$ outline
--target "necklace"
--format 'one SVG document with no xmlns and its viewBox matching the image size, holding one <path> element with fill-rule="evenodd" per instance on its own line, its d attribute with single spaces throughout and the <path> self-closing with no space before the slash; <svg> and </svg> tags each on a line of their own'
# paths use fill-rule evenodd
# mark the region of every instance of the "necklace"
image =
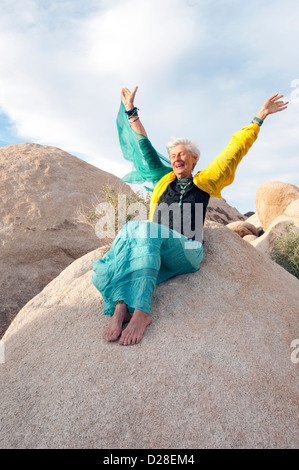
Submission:
<svg viewBox="0 0 299 470">
<path fill-rule="evenodd" d="M 192 176 L 188 177 L 178 178 L 177 177 L 178 183 L 186 183 L 191 182 L 193 178 L 192 177 Z"/>
<path fill-rule="evenodd" d="M 179 206 L 182 206 L 182 200 L 184 195 L 187 188 L 191 183 L 193 179 L 191 175 L 191 177 L 186 177 L 179 179 L 179 177 L 177 182 L 180 187 L 180 195 Z"/>
</svg>

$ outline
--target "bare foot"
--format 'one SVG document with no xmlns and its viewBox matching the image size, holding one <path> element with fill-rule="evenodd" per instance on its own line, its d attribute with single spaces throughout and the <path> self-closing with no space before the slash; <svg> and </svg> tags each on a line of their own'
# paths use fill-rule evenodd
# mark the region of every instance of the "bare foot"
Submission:
<svg viewBox="0 0 299 470">
<path fill-rule="evenodd" d="M 123 323 L 130 321 L 131 317 L 126 304 L 121 303 L 116 305 L 114 314 L 112 315 L 109 325 L 105 329 L 103 333 L 103 338 L 109 341 L 116 341 L 120 335 L 122 330 Z"/>
<path fill-rule="evenodd" d="M 135 310 L 129 323 L 122 333 L 119 342 L 119 344 L 123 345 L 127 345 L 136 344 L 140 342 L 143 336 L 144 332 L 146 328 L 151 322 L 151 316 L 141 310 L 135 309 Z"/>
</svg>

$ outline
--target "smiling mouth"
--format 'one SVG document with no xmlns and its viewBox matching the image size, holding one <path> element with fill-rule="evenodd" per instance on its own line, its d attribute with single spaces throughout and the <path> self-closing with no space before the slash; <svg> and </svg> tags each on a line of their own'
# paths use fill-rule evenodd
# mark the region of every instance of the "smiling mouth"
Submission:
<svg viewBox="0 0 299 470">
<path fill-rule="evenodd" d="M 180 168 L 184 166 L 184 164 L 180 164 L 176 165 L 176 168 Z"/>
</svg>

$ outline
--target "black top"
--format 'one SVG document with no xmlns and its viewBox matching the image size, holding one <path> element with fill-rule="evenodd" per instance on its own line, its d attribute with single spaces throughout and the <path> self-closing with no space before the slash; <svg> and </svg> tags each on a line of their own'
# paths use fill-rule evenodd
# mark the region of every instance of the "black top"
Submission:
<svg viewBox="0 0 299 470">
<path fill-rule="evenodd" d="M 187 187 L 183 196 L 181 205 L 179 205 L 181 192 L 181 188 L 176 177 L 176 179 L 170 183 L 160 198 L 153 217 L 153 222 L 168 226 L 169 228 L 178 232 L 184 235 L 189 239 L 196 240 L 202 242 L 202 238 L 203 226 L 210 195 L 196 186 L 193 182 Z"/>
</svg>

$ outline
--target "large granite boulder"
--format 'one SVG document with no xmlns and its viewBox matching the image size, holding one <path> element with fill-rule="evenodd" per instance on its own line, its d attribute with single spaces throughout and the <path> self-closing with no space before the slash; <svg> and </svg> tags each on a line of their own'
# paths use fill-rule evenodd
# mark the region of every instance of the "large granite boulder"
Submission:
<svg viewBox="0 0 299 470">
<path fill-rule="evenodd" d="M 109 319 L 102 315 L 103 303 L 100 294 L 91 283 L 91 264 L 106 251 L 100 248 L 75 261 L 50 283 L 19 312 L 3 338 L 5 349 L 5 363 L 0 365 L 0 415 L 1 419 L 0 448 L 85 448 L 116 449 L 277 448 L 299 448 L 298 412 L 299 392 L 298 365 L 292 359 L 294 339 L 299 338 L 298 280 L 227 228 L 210 222 L 205 230 L 205 257 L 198 272 L 173 278 L 159 285 L 154 292 L 152 306 L 152 322 L 140 344 L 122 347 L 118 342 L 108 344 L 100 336 Z"/>
<path fill-rule="evenodd" d="M 289 204 L 284 211 L 284 215 L 288 217 L 297 218 L 299 219 L 299 198 Z"/>
<path fill-rule="evenodd" d="M 256 194 L 256 207 L 259 219 L 261 223 L 263 230 L 266 231 L 270 225 L 278 216 L 282 215 L 287 207 L 294 201 L 299 198 L 299 188 L 294 185 L 277 181 L 272 182 L 267 182 L 258 187 Z"/>
<path fill-rule="evenodd" d="M 102 243 L 91 226 L 81 221 L 82 211 L 87 213 L 103 199 L 101 190 L 104 184 L 126 193 L 132 190 L 115 176 L 99 169 L 76 157 L 57 148 L 29 143 L 25 143 L 0 148 L 0 221 L 0 338 L 11 321 L 22 306 L 38 293 L 67 266 L 76 259 L 96 248 Z"/>
</svg>

